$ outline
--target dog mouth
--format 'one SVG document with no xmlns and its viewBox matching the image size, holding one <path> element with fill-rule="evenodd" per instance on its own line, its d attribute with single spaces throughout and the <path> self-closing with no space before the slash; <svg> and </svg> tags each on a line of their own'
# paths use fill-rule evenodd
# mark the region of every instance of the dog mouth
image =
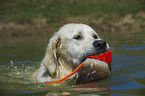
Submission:
<svg viewBox="0 0 145 96">
<path fill-rule="evenodd" d="M 82 56 L 81 61 L 81 62 L 85 61 L 88 57 L 89 59 L 89 56 L 98 55 L 106 52 L 110 49 L 102 49 L 98 50 L 88 51 Z"/>
</svg>

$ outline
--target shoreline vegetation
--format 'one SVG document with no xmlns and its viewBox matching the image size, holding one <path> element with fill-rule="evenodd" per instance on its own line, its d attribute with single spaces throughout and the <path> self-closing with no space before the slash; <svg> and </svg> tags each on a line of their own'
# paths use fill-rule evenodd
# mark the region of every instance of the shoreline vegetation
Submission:
<svg viewBox="0 0 145 96">
<path fill-rule="evenodd" d="M 145 28 L 145 0 L 90 0 L 92 1 L 84 0 L 52 0 L 1 0 L 0 9 L 0 43 L 5 43 L 2 41 L 9 42 L 14 42 L 16 41 L 14 40 L 19 40 L 27 38 L 36 37 L 43 37 L 47 38 L 50 33 L 54 33 L 55 32 L 63 25 L 69 23 L 82 23 L 90 25 L 91 27 L 99 32 L 105 33 L 106 32 L 110 33 L 119 32 L 127 32 L 131 31 L 144 30 Z M 11 41 L 12 38 L 14 41 Z"/>
</svg>

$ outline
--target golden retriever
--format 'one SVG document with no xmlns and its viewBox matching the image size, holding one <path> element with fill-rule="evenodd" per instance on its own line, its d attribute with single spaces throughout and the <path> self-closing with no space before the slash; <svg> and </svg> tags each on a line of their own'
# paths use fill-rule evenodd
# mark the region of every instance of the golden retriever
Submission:
<svg viewBox="0 0 145 96">
<path fill-rule="evenodd" d="M 108 43 L 107 43 L 99 37 L 97 33 L 89 26 L 84 24 L 78 24 L 70 23 L 72 24 L 67 24 L 61 27 L 54 35 L 50 40 L 48 45 L 47 48 L 45 56 L 41 63 L 41 66 L 37 74 L 36 78 L 37 82 L 40 82 L 51 81 L 59 79 L 69 74 L 70 73 L 82 62 L 86 60 L 85 66 L 86 65 L 87 65 L 88 60 L 87 62 L 86 57 L 92 55 L 97 55 L 97 54 L 106 52 L 109 48 L 109 47 Z M 110 74 L 108 64 L 102 61 L 96 60 L 97 64 L 97 66 L 101 66 L 102 67 L 98 67 L 100 71 L 101 68 L 107 72 L 107 74 Z M 79 75 L 79 72 L 68 78 L 70 79 L 74 77 L 76 77 L 76 79 Z"/>
</svg>

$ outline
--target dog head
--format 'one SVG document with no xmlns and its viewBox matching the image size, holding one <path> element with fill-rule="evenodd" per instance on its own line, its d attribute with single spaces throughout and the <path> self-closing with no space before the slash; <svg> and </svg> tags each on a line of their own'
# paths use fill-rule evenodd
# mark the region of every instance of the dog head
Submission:
<svg viewBox="0 0 145 96">
<path fill-rule="evenodd" d="M 50 39 L 47 50 L 46 55 L 43 61 L 43 65 L 47 67 L 47 68 L 51 74 L 52 75 L 56 72 L 58 64 L 64 66 L 64 65 L 68 67 L 69 71 L 73 65 L 78 65 L 88 57 L 86 56 L 95 55 L 106 52 L 109 48 L 109 47 L 108 43 L 101 39 L 98 35 L 92 28 L 87 25 L 83 24 L 67 24 L 60 28 L 58 32 Z"/>
<path fill-rule="evenodd" d="M 66 47 L 66 51 L 71 55 L 69 56 L 73 59 L 73 63 L 75 64 L 79 64 L 87 58 L 87 56 L 94 55 L 95 55 L 106 52 L 109 48 L 109 47 L 108 43 L 107 43 L 99 37 L 97 33 L 90 27 L 88 25 L 82 24 L 68 24 L 60 28 L 59 33 L 60 33 L 61 41 L 63 45 L 64 46 Z"/>
</svg>

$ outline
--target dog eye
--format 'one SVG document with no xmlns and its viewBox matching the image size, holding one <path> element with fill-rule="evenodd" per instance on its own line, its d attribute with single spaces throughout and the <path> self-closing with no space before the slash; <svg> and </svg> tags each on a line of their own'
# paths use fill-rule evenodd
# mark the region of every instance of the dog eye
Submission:
<svg viewBox="0 0 145 96">
<path fill-rule="evenodd" d="M 82 39 L 82 36 L 79 34 L 80 35 L 76 35 L 72 38 L 78 40 Z"/>
<path fill-rule="evenodd" d="M 94 39 L 98 39 L 98 36 L 94 34 L 93 37 Z"/>
</svg>

